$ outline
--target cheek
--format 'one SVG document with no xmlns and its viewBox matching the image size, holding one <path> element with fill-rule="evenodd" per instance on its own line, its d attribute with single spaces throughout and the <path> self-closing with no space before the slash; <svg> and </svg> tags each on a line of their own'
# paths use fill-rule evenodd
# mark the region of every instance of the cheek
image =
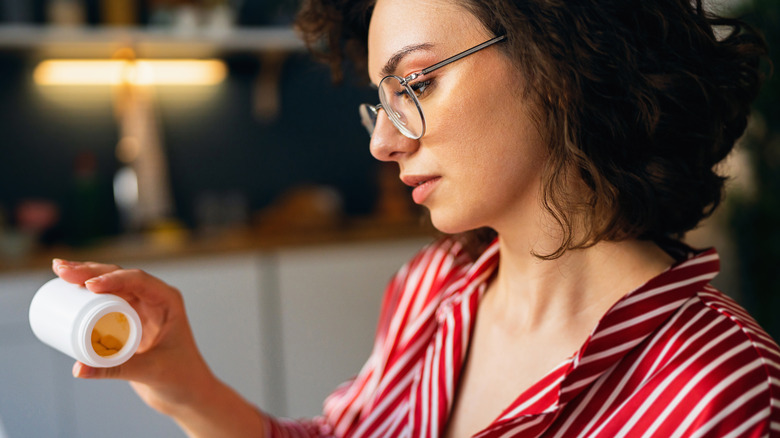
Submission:
<svg viewBox="0 0 780 438">
<path fill-rule="evenodd" d="M 532 108 L 531 100 L 524 97 L 523 88 L 523 81 L 518 72 L 505 58 L 495 56 L 482 58 L 488 61 L 465 66 L 463 75 L 459 77 L 447 88 L 443 90 L 432 109 L 433 120 L 429 122 L 431 137 L 440 134 L 451 140 L 451 134 L 456 134 L 457 140 L 478 144 L 483 143 L 490 138 L 503 137 L 504 142 L 513 140 L 518 144 L 530 142 L 535 143 L 540 136 L 531 118 Z"/>
<path fill-rule="evenodd" d="M 430 140 L 442 139 L 430 143 L 446 145 L 448 156 L 455 160 L 461 160 L 468 163 L 473 170 L 486 167 L 499 172 L 511 171 L 512 166 L 517 171 L 526 171 L 531 167 L 542 168 L 546 155 L 546 147 L 538 130 L 530 115 L 532 109 L 529 103 L 523 99 L 518 91 L 510 90 L 509 85 L 501 85 L 500 81 L 487 87 L 473 87 L 469 90 L 447 97 L 454 103 L 438 113 L 443 115 L 432 126 Z"/>
<path fill-rule="evenodd" d="M 487 97 L 493 93 L 486 93 L 482 87 L 476 86 L 470 87 L 461 87 L 456 90 L 450 90 L 441 101 L 447 102 L 446 106 L 436 107 L 436 114 L 441 114 L 432 123 L 432 133 L 440 133 L 449 137 L 454 133 L 458 139 L 471 140 L 481 137 L 484 133 L 495 130 L 497 121 Z"/>
<path fill-rule="evenodd" d="M 472 194 L 464 197 L 474 203 L 476 208 L 489 216 L 498 214 L 495 209 L 525 209 L 536 203 L 540 188 L 542 171 L 546 155 L 546 148 L 536 127 L 528 115 L 529 109 L 521 98 L 497 87 L 490 90 L 482 89 L 483 93 L 472 93 L 462 101 L 470 103 L 456 106 L 451 113 L 453 117 L 445 122 L 450 134 L 451 141 L 447 142 L 452 159 L 464 165 L 456 166 L 460 174 L 459 181 L 466 181 L 474 185 L 460 188 Z"/>
<path fill-rule="evenodd" d="M 436 111 L 436 115 L 430 123 L 430 130 L 426 133 L 428 145 L 440 149 L 438 154 L 441 159 L 445 159 L 449 162 L 460 163 L 464 165 L 456 167 L 462 171 L 475 174 L 482 173 L 481 168 L 488 166 L 489 158 L 497 139 L 495 137 L 505 135 L 501 128 L 501 124 L 491 112 L 495 111 L 485 105 L 484 97 L 479 94 L 479 86 L 471 89 L 448 94 L 445 101 L 450 102 L 447 106 Z"/>
</svg>

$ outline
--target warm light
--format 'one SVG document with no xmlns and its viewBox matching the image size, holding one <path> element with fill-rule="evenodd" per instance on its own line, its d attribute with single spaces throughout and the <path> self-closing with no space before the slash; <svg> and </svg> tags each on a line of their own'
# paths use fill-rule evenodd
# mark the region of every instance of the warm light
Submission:
<svg viewBox="0 0 780 438">
<path fill-rule="evenodd" d="M 34 81 L 40 85 L 118 85 L 122 84 L 143 85 L 214 85 L 223 81 L 228 73 L 224 62 L 219 60 L 183 60 L 49 60 L 41 62 L 34 71 Z"/>
</svg>

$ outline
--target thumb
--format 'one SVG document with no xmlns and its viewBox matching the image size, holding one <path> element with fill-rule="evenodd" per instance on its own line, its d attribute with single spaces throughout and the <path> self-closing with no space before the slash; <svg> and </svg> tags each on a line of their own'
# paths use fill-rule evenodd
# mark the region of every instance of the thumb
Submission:
<svg viewBox="0 0 780 438">
<path fill-rule="evenodd" d="M 91 367 L 82 363 L 77 361 L 74 365 L 72 371 L 73 376 L 77 378 L 88 379 L 116 379 L 121 378 L 121 366 L 106 368 Z"/>
</svg>

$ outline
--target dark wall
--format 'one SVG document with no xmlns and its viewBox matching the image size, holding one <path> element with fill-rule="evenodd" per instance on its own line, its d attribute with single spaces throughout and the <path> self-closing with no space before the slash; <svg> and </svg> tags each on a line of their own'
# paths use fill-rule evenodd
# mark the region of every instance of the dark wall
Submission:
<svg viewBox="0 0 780 438">
<path fill-rule="evenodd" d="M 357 110 L 358 103 L 378 100 L 375 91 L 349 78 L 340 86 L 332 85 L 327 67 L 314 62 L 303 52 L 288 57 L 284 64 L 279 85 L 281 104 L 275 119 L 259 118 L 253 109 L 255 82 L 262 67 L 260 57 L 246 55 L 228 57 L 229 77 L 223 84 L 212 88 L 158 88 L 157 93 L 157 112 L 169 164 L 177 216 L 190 226 L 194 225 L 197 200 L 205 193 L 241 192 L 253 211 L 262 209 L 287 189 L 302 184 L 320 184 L 333 186 L 343 195 L 345 212 L 354 216 L 371 212 L 376 196 L 376 163 L 368 152 L 368 136 L 360 125 Z M 115 156 L 118 133 L 111 87 L 62 88 L 58 90 L 44 90 L 32 83 L 32 71 L 36 61 L 26 53 L 0 53 L 0 205 L 9 216 L 20 200 L 32 198 L 51 199 L 61 206 L 64 218 L 60 235 L 66 235 L 84 219 L 84 208 L 78 197 L 84 195 L 74 171 L 76 159 L 85 152 L 96 157 L 95 183 L 89 195 L 101 206 L 89 219 L 95 231 L 104 234 L 118 232 L 117 215 L 113 206 L 112 181 L 119 164 Z"/>
</svg>

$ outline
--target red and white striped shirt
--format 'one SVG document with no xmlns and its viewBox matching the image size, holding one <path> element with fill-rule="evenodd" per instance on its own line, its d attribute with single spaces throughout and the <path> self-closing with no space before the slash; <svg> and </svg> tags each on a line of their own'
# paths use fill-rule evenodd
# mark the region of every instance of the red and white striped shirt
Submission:
<svg viewBox="0 0 780 438">
<path fill-rule="evenodd" d="M 477 437 L 750 437 L 780 436 L 780 348 L 740 306 L 708 284 L 719 270 L 719 257 L 713 249 L 698 253 L 690 252 L 671 268 L 622 298 L 606 313 L 577 352 L 520 395 Z M 265 436 L 414 437 L 436 437 L 443 436 L 481 296 L 498 262 L 499 243 L 494 242 L 476 262 L 469 259 L 458 243 L 446 238 L 427 247 L 399 271 L 388 286 L 382 307 L 374 348 L 365 366 L 354 379 L 342 385 L 325 401 L 323 416 L 306 421 L 269 420 Z"/>
</svg>

